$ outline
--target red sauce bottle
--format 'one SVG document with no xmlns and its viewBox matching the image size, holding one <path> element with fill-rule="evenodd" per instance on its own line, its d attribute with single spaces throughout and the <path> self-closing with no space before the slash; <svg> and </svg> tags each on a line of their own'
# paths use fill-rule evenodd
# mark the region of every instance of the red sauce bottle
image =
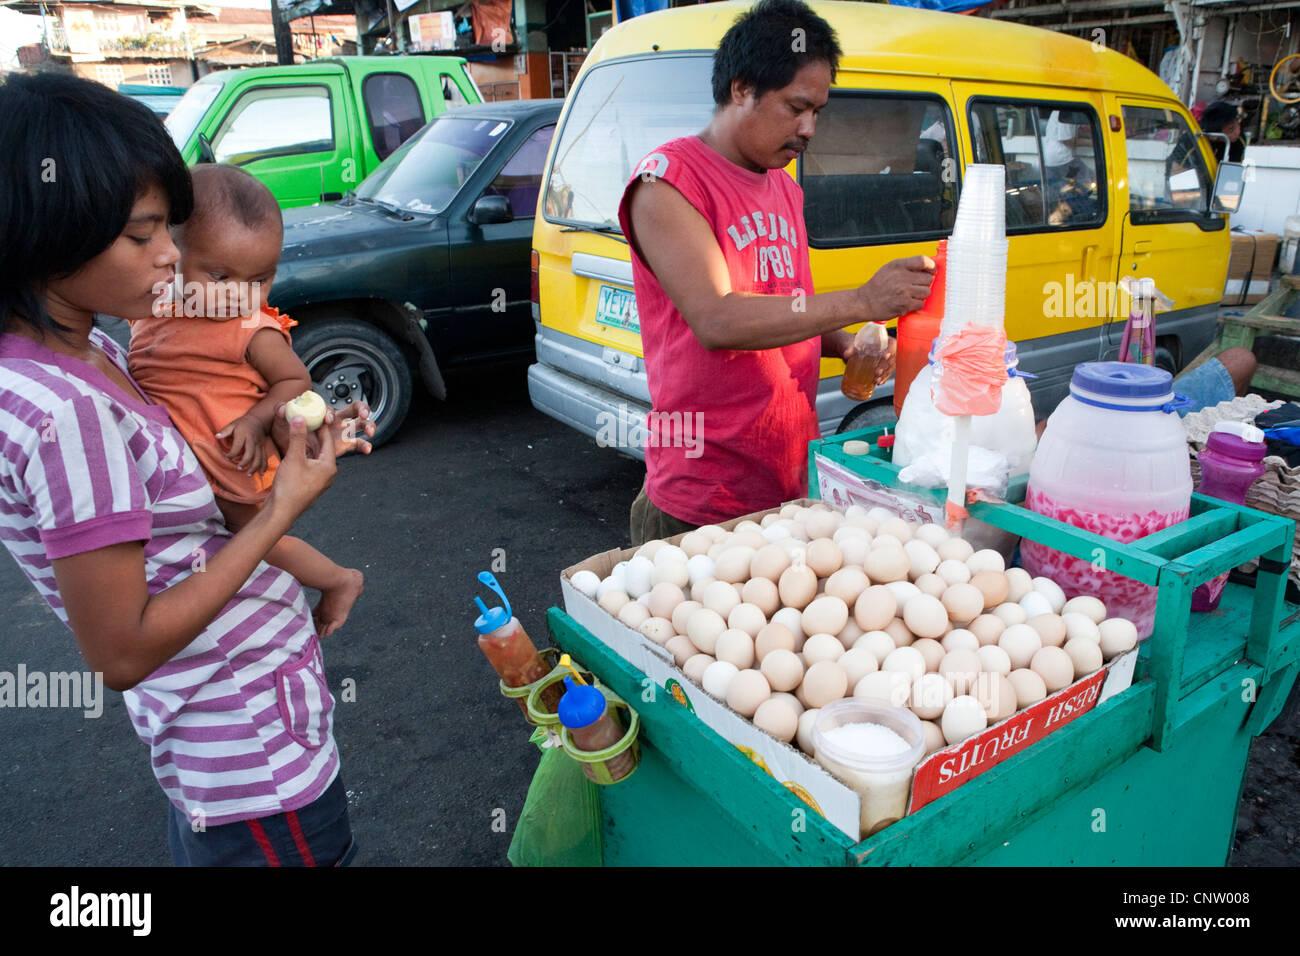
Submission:
<svg viewBox="0 0 1300 956">
<path fill-rule="evenodd" d="M 479 597 L 474 599 L 482 614 L 475 621 L 479 647 L 503 682 L 510 687 L 522 687 L 533 683 L 547 676 L 552 669 L 535 646 L 518 620 L 512 613 L 508 600 L 494 576 L 489 572 L 481 572 L 479 580 L 499 595 L 505 606 L 488 608 Z M 564 689 L 557 683 L 543 693 L 542 698 L 545 709 L 555 713 Z M 527 701 L 519 697 L 518 704 L 527 717 Z"/>
</svg>

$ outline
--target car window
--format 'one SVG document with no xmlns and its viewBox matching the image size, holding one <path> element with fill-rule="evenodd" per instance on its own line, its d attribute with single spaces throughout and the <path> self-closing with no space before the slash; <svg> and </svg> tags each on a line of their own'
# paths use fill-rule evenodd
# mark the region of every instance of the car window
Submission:
<svg viewBox="0 0 1300 956">
<path fill-rule="evenodd" d="M 951 113 L 944 101 L 936 97 L 834 94 L 817 119 L 816 131 L 800 162 L 800 180 L 804 193 L 804 213 L 811 246 L 858 245 L 945 234 L 951 230 L 955 214 L 958 176 L 950 145 L 954 142 Z"/>
<path fill-rule="evenodd" d="M 1149 218 L 1163 214 L 1207 211 L 1210 193 L 1210 177 L 1196 136 L 1182 116 L 1170 109 L 1124 106 L 1122 110 L 1128 160 L 1130 209 Z"/>
<path fill-rule="evenodd" d="M 620 233 L 617 214 L 624 187 L 636 164 L 654 148 L 670 140 L 698 132 L 708 124 L 714 107 L 711 91 L 712 56 L 657 56 L 652 59 L 617 61 L 593 67 L 570 94 L 571 104 L 560 135 L 547 185 L 544 213 L 548 221 L 598 226 Z"/>
<path fill-rule="evenodd" d="M 490 151 L 499 144 L 512 124 L 508 121 L 465 116 L 458 111 L 444 113 L 405 143 L 360 184 L 356 191 L 358 200 L 397 205 L 401 209 L 425 213 L 436 213 L 444 210 L 460 189 L 478 168 Z"/>
<path fill-rule="evenodd" d="M 409 76 L 393 73 L 377 73 L 366 77 L 362 85 L 363 98 L 371 137 L 377 155 L 381 160 L 386 158 L 425 124 L 424 112 L 416 85 Z"/>
<path fill-rule="evenodd" d="M 1096 227 L 1106 220 L 1104 163 L 1099 126 L 1094 111 L 1086 105 L 975 100 L 970 107 L 974 162 L 1000 164 L 1006 166 L 1006 225 L 1008 232 L 1047 231 L 1058 228 Z"/>
<path fill-rule="evenodd" d="M 535 215 L 546 156 L 556 127 L 552 124 L 540 128 L 531 134 L 516 151 L 485 191 L 484 195 L 502 195 L 509 198 L 514 219 L 529 218 Z"/>
<path fill-rule="evenodd" d="M 249 161 L 264 154 L 285 155 L 329 151 L 334 148 L 334 140 L 330 94 L 325 86 L 309 85 L 305 86 L 264 88 L 251 90 L 239 97 L 213 139 L 213 149 L 217 163 Z"/>
<path fill-rule="evenodd" d="M 208 108 L 220 92 L 221 86 L 220 82 L 200 80 L 188 89 L 171 111 L 163 123 L 179 150 L 183 150 Z"/>
<path fill-rule="evenodd" d="M 453 108 L 468 105 L 468 101 L 454 78 L 450 75 L 443 73 L 441 77 L 441 85 L 443 97 L 448 108 Z"/>
</svg>

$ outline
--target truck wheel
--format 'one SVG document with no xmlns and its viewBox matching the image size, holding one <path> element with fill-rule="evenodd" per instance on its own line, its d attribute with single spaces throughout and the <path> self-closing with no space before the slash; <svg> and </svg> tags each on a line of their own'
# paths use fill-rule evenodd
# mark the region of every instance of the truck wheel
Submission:
<svg viewBox="0 0 1300 956">
<path fill-rule="evenodd" d="M 294 336 L 294 349 L 308 368 L 314 387 L 332 408 L 341 408 L 353 401 L 364 401 L 369 406 L 376 430 L 372 443 L 376 448 L 391 438 L 401 426 L 408 411 L 412 394 L 412 378 L 406 358 L 396 344 L 381 330 L 362 321 L 347 319 L 332 319 L 305 323 Z"/>
<path fill-rule="evenodd" d="M 837 434 L 842 434 L 846 432 L 872 428 L 893 423 L 896 417 L 893 410 L 892 397 L 882 401 L 859 404 L 849 411 L 842 420 L 837 430 Z"/>
</svg>

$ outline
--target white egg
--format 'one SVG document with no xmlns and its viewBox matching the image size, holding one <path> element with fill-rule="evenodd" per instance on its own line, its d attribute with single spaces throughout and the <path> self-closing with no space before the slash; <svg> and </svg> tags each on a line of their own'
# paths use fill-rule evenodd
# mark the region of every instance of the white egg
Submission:
<svg viewBox="0 0 1300 956">
<path fill-rule="evenodd" d="M 1137 631 L 1135 626 L 1131 621 L 1121 618 L 1109 618 L 1104 620 L 1099 624 L 1100 644 L 1104 657 L 1108 660 L 1133 648 L 1137 643 Z"/>
<path fill-rule="evenodd" d="M 861 699 L 874 700 L 896 707 L 906 707 L 911 694 L 912 679 L 905 671 L 877 671 L 866 674 L 853 688 L 852 697 Z"/>
<path fill-rule="evenodd" d="M 617 615 L 618 619 L 627 626 L 636 630 L 643 623 L 651 617 L 651 612 L 645 605 L 638 601 L 632 601 L 620 608 Z"/>
<path fill-rule="evenodd" d="M 949 630 L 949 618 L 948 613 L 942 602 L 928 595 L 919 594 L 907 602 L 903 610 L 903 620 L 907 628 L 917 637 L 939 638 Z"/>
<path fill-rule="evenodd" d="M 1034 590 L 1023 596 L 1018 603 L 1027 619 L 1041 615 L 1055 613 L 1050 599 L 1040 591 Z"/>
<path fill-rule="evenodd" d="M 654 569 L 654 565 L 650 558 L 638 554 L 629 561 L 626 572 L 626 590 L 631 597 L 638 598 L 649 592 L 652 586 L 652 576 Z"/>
<path fill-rule="evenodd" d="M 872 654 L 878 662 L 884 660 L 897 646 L 889 633 L 881 630 L 866 632 L 855 644 L 855 649 L 861 648 Z"/>
<path fill-rule="evenodd" d="M 778 521 L 763 528 L 762 534 L 765 540 L 769 542 L 774 542 L 791 537 L 790 527 L 788 523 Z"/>
<path fill-rule="evenodd" d="M 848 619 L 848 607 L 842 599 L 831 595 L 823 595 L 810 602 L 802 612 L 802 626 L 806 634 L 826 633 L 833 636 L 843 629 Z"/>
<path fill-rule="evenodd" d="M 641 556 L 653 560 L 656 554 L 669 544 L 665 540 L 657 539 L 645 543 L 637 549 L 634 556 Z"/>
<path fill-rule="evenodd" d="M 762 610 L 755 605 L 742 602 L 732 609 L 727 619 L 729 628 L 734 628 L 745 632 L 752 638 L 756 637 L 758 633 L 768 622 Z"/>
<path fill-rule="evenodd" d="M 1005 570 L 1005 560 L 999 551 L 991 549 L 984 549 L 973 553 L 965 562 L 972 575 L 979 572 L 988 570 L 1001 572 Z"/>
<path fill-rule="evenodd" d="M 935 547 L 942 561 L 954 561 L 964 564 L 974 553 L 973 547 L 964 539 L 957 537 L 951 537 Z"/>
<path fill-rule="evenodd" d="M 1070 612 L 1062 615 L 1061 619 L 1066 629 L 1066 640 L 1080 639 L 1089 640 L 1100 644 L 1101 634 L 1098 625 L 1085 615 L 1077 612 Z"/>
<path fill-rule="evenodd" d="M 997 646 L 1006 652 L 1013 669 L 1028 668 L 1035 653 L 1043 646 L 1038 631 L 1026 624 L 1015 624 L 1007 627 L 1000 635 Z"/>
<path fill-rule="evenodd" d="M 894 581 L 884 585 L 895 598 L 896 608 L 895 616 L 901 616 L 908 602 L 913 598 L 923 593 L 917 585 L 907 581 Z"/>
<path fill-rule="evenodd" d="M 679 603 L 673 610 L 670 619 L 677 634 L 687 634 L 687 623 L 691 614 L 703 606 L 699 602 L 691 600 Z"/>
<path fill-rule="evenodd" d="M 597 597 L 597 592 L 602 582 L 600 576 L 589 570 L 580 570 L 571 576 L 570 583 L 581 593 L 594 601 Z"/>
<path fill-rule="evenodd" d="M 601 593 L 598 599 L 598 605 L 610 615 L 617 616 L 621 609 L 630 602 L 630 598 L 623 590 L 611 589 Z"/>
<path fill-rule="evenodd" d="M 845 653 L 845 648 L 835 637 L 826 633 L 816 633 L 809 636 L 806 640 L 802 650 L 803 660 L 808 667 L 825 660 L 836 661 Z"/>
<path fill-rule="evenodd" d="M 941 562 L 934 572 L 948 584 L 969 583 L 972 573 L 969 567 L 963 562 L 952 559 L 948 559 Z"/>
<path fill-rule="evenodd" d="M 1023 624 L 1027 621 L 1029 615 L 1023 607 L 1015 603 L 1008 602 L 996 607 L 991 613 L 997 617 L 1006 625 Z"/>
<path fill-rule="evenodd" d="M 607 592 L 616 591 L 626 594 L 624 589 L 625 581 L 622 577 L 616 577 L 612 574 L 600 581 L 596 592 L 595 599 L 599 602 Z"/>
<path fill-rule="evenodd" d="M 719 660 L 709 665 L 704 672 L 701 679 L 701 685 L 707 694 L 719 700 L 725 701 L 728 689 L 731 683 L 739 673 L 739 668 L 728 662 Z"/>
<path fill-rule="evenodd" d="M 693 585 L 702 580 L 715 579 L 715 562 L 705 554 L 700 553 L 690 557 L 686 563 L 690 583 Z"/>
<path fill-rule="evenodd" d="M 1103 655 L 1099 643 L 1086 639 L 1076 638 L 1065 643 L 1064 649 L 1074 663 L 1075 677 L 1080 678 L 1101 668 L 1104 662 Z"/>
<path fill-rule="evenodd" d="M 983 672 L 1009 675 L 1012 669 L 1010 658 L 1006 651 L 997 645 L 980 646 L 976 652 Z"/>
<path fill-rule="evenodd" d="M 813 728 L 819 715 L 819 708 L 812 708 L 806 710 L 800 715 L 796 735 L 796 743 L 803 752 L 811 756 L 814 752 L 814 747 L 812 737 Z"/>
<path fill-rule="evenodd" d="M 653 562 L 657 567 L 667 561 L 676 561 L 684 563 L 688 560 L 689 556 L 680 546 L 664 543 L 666 544 L 653 555 Z"/>
<path fill-rule="evenodd" d="M 977 653 L 981 645 L 977 636 L 968 629 L 955 628 L 942 637 L 941 644 L 946 653 L 956 650 L 966 650 Z"/>
<path fill-rule="evenodd" d="M 715 650 L 718 637 L 727 629 L 725 619 L 713 609 L 702 607 L 690 615 L 687 621 L 686 635 L 700 652 L 712 654 Z"/>
<path fill-rule="evenodd" d="M 792 607 L 782 607 L 770 616 L 770 623 L 778 623 L 784 626 L 793 636 L 797 645 L 796 649 L 800 648 L 806 635 L 802 627 L 802 613 L 800 609 Z"/>
<path fill-rule="evenodd" d="M 1051 613 L 1061 614 L 1066 602 L 1065 593 L 1057 583 L 1046 577 L 1039 576 L 1032 579 L 1033 588 L 1047 598 L 1051 606 Z"/>
<path fill-rule="evenodd" d="M 918 525 L 913 532 L 913 538 L 924 542 L 936 550 L 940 545 L 951 537 L 950 533 L 942 526 L 934 523 L 926 523 Z"/>
<path fill-rule="evenodd" d="M 904 545 L 904 551 L 908 556 L 910 565 L 909 575 L 913 580 L 922 575 L 934 572 L 940 563 L 940 559 L 934 547 L 922 540 L 913 539 L 907 541 Z"/>
<path fill-rule="evenodd" d="M 844 670 L 850 687 L 856 687 L 857 683 L 868 673 L 874 672 L 879 669 L 879 663 L 873 654 L 865 648 L 856 647 L 850 649 L 840 656 L 837 661 Z"/>
<path fill-rule="evenodd" d="M 719 635 L 715 644 L 714 656 L 719 660 L 727 661 L 742 669 L 748 668 L 753 665 L 755 657 L 754 640 L 746 632 L 730 627 Z"/>
<path fill-rule="evenodd" d="M 651 574 L 652 590 L 656 586 L 663 583 L 671 583 L 679 588 L 683 588 L 689 585 L 689 573 L 685 560 L 670 559 L 655 566 Z"/>
<path fill-rule="evenodd" d="M 1028 572 L 1021 568 L 1013 568 L 1006 570 L 1009 587 L 1007 601 L 1017 603 L 1026 594 L 1033 590 L 1032 577 Z"/>
<path fill-rule="evenodd" d="M 726 581 L 718 580 L 708 585 L 704 591 L 702 603 L 705 607 L 718 613 L 725 620 L 741 602 L 739 593 L 734 585 Z"/>
<path fill-rule="evenodd" d="M 1070 613 L 1082 613 L 1096 624 L 1101 624 L 1106 617 L 1106 609 L 1104 603 L 1095 597 L 1089 596 L 1078 596 L 1067 601 L 1062 609 L 1061 614 Z"/>
<path fill-rule="evenodd" d="M 897 671 L 907 674 L 909 681 L 909 685 L 926 672 L 926 662 L 922 654 L 913 647 L 898 647 L 888 655 L 880 665 L 880 669 L 884 671 Z"/>
<path fill-rule="evenodd" d="M 956 744 L 985 729 L 988 723 L 987 712 L 975 697 L 967 695 L 953 697 L 944 710 L 941 721 L 941 726 L 945 739 L 949 745 Z"/>
<path fill-rule="evenodd" d="M 715 560 L 715 574 L 718 580 L 736 584 L 742 583 L 750 577 L 750 565 L 756 549 L 741 545 L 729 547 L 722 551 Z"/>
<path fill-rule="evenodd" d="M 704 555 L 713 542 L 709 536 L 697 530 L 685 534 L 680 543 L 680 547 L 687 557 L 689 567 L 689 559 L 700 555 Z"/>
</svg>

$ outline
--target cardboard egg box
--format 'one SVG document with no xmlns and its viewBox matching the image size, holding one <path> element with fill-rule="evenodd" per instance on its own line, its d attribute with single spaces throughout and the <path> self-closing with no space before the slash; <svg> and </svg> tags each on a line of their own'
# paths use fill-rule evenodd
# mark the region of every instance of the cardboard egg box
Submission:
<svg viewBox="0 0 1300 956">
<path fill-rule="evenodd" d="M 675 703 L 686 708 L 698 719 L 753 760 L 755 773 L 766 772 L 856 842 L 868 836 L 860 832 L 860 801 L 857 793 L 838 780 L 795 746 L 779 741 L 708 694 L 680 670 L 670 652 L 611 615 L 571 584 L 573 574 L 586 569 L 604 579 L 620 561 L 631 559 L 637 547 L 602 552 L 564 570 L 560 576 L 565 609 L 571 617 L 649 679 L 657 689 L 655 706 Z M 1101 669 L 975 735 L 924 758 L 915 772 L 908 813 L 938 799 L 1130 686 L 1138 651 L 1134 649 L 1113 659 Z M 746 520 L 759 522 L 780 507 L 719 523 L 727 531 Z M 805 498 L 786 502 L 805 506 L 827 503 Z M 684 534 L 664 539 L 678 545 Z"/>
</svg>

